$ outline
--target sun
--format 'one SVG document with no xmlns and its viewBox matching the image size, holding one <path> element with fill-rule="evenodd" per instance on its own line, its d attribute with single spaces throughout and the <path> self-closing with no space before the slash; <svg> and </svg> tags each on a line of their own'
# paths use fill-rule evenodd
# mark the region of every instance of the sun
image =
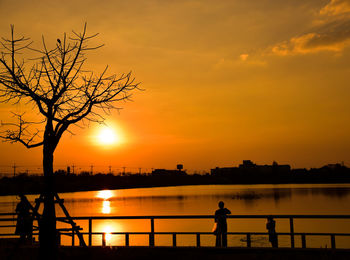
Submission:
<svg viewBox="0 0 350 260">
<path fill-rule="evenodd" d="M 99 144 L 104 145 L 113 145 L 119 142 L 119 139 L 117 134 L 114 129 L 110 127 L 104 126 L 104 127 L 100 129 L 97 136 L 97 140 Z"/>
<path fill-rule="evenodd" d="M 124 145 L 126 141 L 126 137 L 123 130 L 121 126 L 112 121 L 108 121 L 103 124 L 96 125 L 90 137 L 90 139 L 94 145 L 101 147 L 99 148 L 108 149 L 115 148 L 116 146 L 120 146 Z"/>
</svg>

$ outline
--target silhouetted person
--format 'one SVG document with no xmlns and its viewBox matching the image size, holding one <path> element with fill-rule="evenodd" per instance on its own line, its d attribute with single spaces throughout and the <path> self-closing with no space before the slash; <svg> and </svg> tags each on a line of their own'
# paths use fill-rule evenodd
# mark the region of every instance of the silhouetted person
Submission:
<svg viewBox="0 0 350 260">
<path fill-rule="evenodd" d="M 269 240 L 271 243 L 272 247 L 277 248 L 278 246 L 278 237 L 275 229 L 276 223 L 271 216 L 267 218 L 266 229 L 268 230 L 269 236 Z"/>
<path fill-rule="evenodd" d="M 27 240 L 31 240 L 32 238 L 32 234 L 33 220 L 32 216 L 30 212 L 30 205 L 29 205 L 27 200 L 23 194 L 19 194 L 20 200 L 21 201 L 17 204 L 16 209 L 17 217 L 17 221 L 15 233 L 16 234 L 20 235 L 20 242 L 24 242 Z"/>
<path fill-rule="evenodd" d="M 231 214 L 231 211 L 226 208 L 224 208 L 224 202 L 222 201 L 221 200 L 218 204 L 219 208 L 215 213 L 215 221 L 217 224 L 217 228 L 215 233 L 216 235 L 216 246 L 219 247 L 227 247 L 227 224 L 226 217 L 227 219 L 227 214 Z"/>
</svg>

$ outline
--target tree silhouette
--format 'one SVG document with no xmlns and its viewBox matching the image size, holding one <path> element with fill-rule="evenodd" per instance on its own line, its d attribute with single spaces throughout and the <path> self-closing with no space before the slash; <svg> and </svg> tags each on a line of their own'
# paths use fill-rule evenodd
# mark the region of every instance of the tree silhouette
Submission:
<svg viewBox="0 0 350 260">
<path fill-rule="evenodd" d="M 102 73 L 98 75 L 91 71 L 82 69 L 87 59 L 85 54 L 102 46 L 91 47 L 88 42 L 98 34 L 87 36 L 86 23 L 81 33 L 73 32 L 69 38 L 65 33 L 62 39 L 57 39 L 54 48 L 49 49 L 43 36 L 41 49 L 34 49 L 29 38 L 21 37 L 17 39 L 14 35 L 14 26 L 11 24 L 11 35 L 9 39 L 2 38 L 0 42 L 1 46 L 0 69 L 0 102 L 14 104 L 24 104 L 37 112 L 39 120 L 25 120 L 24 114 L 12 113 L 15 119 L 13 123 L 2 123 L 2 126 L 6 126 L 6 130 L 2 131 L 0 136 L 3 140 L 13 143 L 19 142 L 28 148 L 43 146 L 43 169 L 45 182 L 44 201 L 44 206 L 39 235 L 41 247 L 54 249 L 56 242 L 56 225 L 54 199 L 54 174 L 53 170 L 54 152 L 63 134 L 69 131 L 70 126 L 80 124 L 84 125 L 88 122 L 103 122 L 104 116 L 117 107 L 118 101 L 128 100 L 134 90 L 138 89 L 138 83 L 134 83 L 131 73 L 119 75 L 107 75 L 107 65 Z M 31 59 L 27 55 L 35 53 L 35 57 Z"/>
</svg>

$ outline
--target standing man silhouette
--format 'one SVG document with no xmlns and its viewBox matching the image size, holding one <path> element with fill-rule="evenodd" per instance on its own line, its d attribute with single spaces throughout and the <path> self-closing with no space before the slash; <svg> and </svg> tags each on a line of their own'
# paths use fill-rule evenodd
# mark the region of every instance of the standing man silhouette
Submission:
<svg viewBox="0 0 350 260">
<path fill-rule="evenodd" d="M 277 248 L 278 246 L 278 237 L 275 229 L 276 223 L 272 216 L 270 216 L 267 218 L 266 229 L 268 230 L 269 236 L 269 240 L 271 243 L 272 247 Z"/>
<path fill-rule="evenodd" d="M 227 219 L 227 214 L 231 214 L 231 211 L 226 208 L 224 208 L 224 202 L 222 201 L 221 200 L 218 204 L 219 208 L 215 213 L 215 222 L 217 223 L 216 238 L 216 246 L 219 247 L 227 247 L 227 224 L 226 217 Z"/>
</svg>

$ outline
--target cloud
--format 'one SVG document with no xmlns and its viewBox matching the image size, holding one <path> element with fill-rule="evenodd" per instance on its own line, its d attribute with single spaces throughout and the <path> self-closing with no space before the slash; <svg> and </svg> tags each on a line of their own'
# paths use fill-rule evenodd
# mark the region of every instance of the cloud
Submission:
<svg viewBox="0 0 350 260">
<path fill-rule="evenodd" d="M 320 10 L 320 15 L 333 16 L 343 14 L 350 12 L 350 0 L 331 0 L 330 3 L 329 3 Z"/>
<path fill-rule="evenodd" d="M 282 56 L 313 53 L 324 51 L 335 52 L 341 52 L 348 46 L 350 46 L 350 0 L 332 0 L 320 10 L 314 22 L 316 25 L 313 29 L 306 33 L 299 36 L 295 36 L 288 40 L 277 44 L 271 47 L 271 53 Z"/>
</svg>

